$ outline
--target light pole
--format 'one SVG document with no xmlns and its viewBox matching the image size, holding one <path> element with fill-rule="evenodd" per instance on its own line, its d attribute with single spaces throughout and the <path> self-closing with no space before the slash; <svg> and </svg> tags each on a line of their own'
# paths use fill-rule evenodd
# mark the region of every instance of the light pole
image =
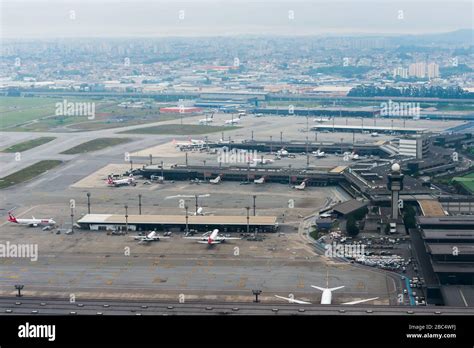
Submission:
<svg viewBox="0 0 474 348">
<path fill-rule="evenodd" d="M 128 231 L 128 205 L 126 205 L 124 206 L 125 210 L 125 214 L 126 228 L 126 234 Z"/>
<path fill-rule="evenodd" d="M 258 297 L 262 292 L 262 290 L 252 290 L 253 295 L 255 296 L 255 300 L 254 301 L 255 303 L 259 303 L 260 302 L 258 298 Z"/>
<path fill-rule="evenodd" d="M 71 207 L 71 233 L 74 233 L 74 209 L 75 208 Z"/>
<path fill-rule="evenodd" d="M 247 234 L 249 234 L 249 219 L 250 219 L 249 215 L 249 211 L 250 207 L 247 206 L 246 208 L 247 212 Z"/>
<path fill-rule="evenodd" d="M 189 231 L 188 228 L 188 205 L 185 205 L 185 212 L 186 216 L 185 214 L 186 226 L 186 234 L 187 236 Z"/>
<path fill-rule="evenodd" d="M 256 216 L 256 195 L 253 195 L 253 215 Z"/>
<path fill-rule="evenodd" d="M 161 161 L 161 175 L 163 182 L 164 180 L 164 174 L 163 161 Z"/>
<path fill-rule="evenodd" d="M 291 186 L 291 169 L 292 165 L 291 164 L 287 165 L 289 166 L 288 183 L 288 185 Z"/>
<path fill-rule="evenodd" d="M 140 194 L 138 195 L 139 201 L 139 215 L 143 214 L 142 213 L 142 204 L 141 197 L 142 199 L 142 194 Z"/>
<path fill-rule="evenodd" d="M 90 199 L 91 193 L 89 192 L 87 192 L 87 200 L 88 210 L 88 214 L 92 213 L 91 212 L 90 209 Z"/>
<path fill-rule="evenodd" d="M 18 290 L 18 294 L 16 296 L 18 297 L 22 297 L 21 292 L 21 291 L 24 287 L 24 285 L 20 284 L 16 284 L 18 285 L 15 285 L 16 290 Z"/>
</svg>

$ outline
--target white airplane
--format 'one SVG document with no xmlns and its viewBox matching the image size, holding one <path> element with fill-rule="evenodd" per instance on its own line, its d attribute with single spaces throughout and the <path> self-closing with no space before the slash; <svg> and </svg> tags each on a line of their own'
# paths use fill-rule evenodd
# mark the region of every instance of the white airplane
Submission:
<svg viewBox="0 0 474 348">
<path fill-rule="evenodd" d="M 321 123 L 325 122 L 329 122 L 330 119 L 325 117 L 321 117 L 314 119 L 314 122 Z"/>
<path fill-rule="evenodd" d="M 274 160 L 272 159 L 258 158 L 254 158 L 250 160 L 251 164 L 261 164 L 266 165 L 264 164 L 274 163 Z"/>
<path fill-rule="evenodd" d="M 227 240 L 239 240 L 242 238 L 232 237 L 219 236 L 219 229 L 215 229 L 211 232 L 205 233 L 205 234 L 199 237 L 183 237 L 186 239 L 191 239 L 196 240 L 199 242 L 198 243 L 211 245 L 218 244 L 225 242 Z"/>
<path fill-rule="evenodd" d="M 320 158 L 326 157 L 326 156 L 325 152 L 321 151 L 318 149 L 317 151 L 313 151 L 312 153 L 315 157 Z"/>
<path fill-rule="evenodd" d="M 189 138 L 188 141 L 184 142 L 178 142 L 174 139 L 173 138 L 173 143 L 175 146 L 182 147 L 194 146 L 195 147 L 200 146 L 204 146 L 206 141 L 194 139 Z"/>
<path fill-rule="evenodd" d="M 197 211 L 192 214 L 195 216 L 204 216 L 212 214 L 214 212 L 205 212 L 203 208 L 202 207 L 198 207 Z"/>
<path fill-rule="evenodd" d="M 347 152 L 345 153 L 344 154 L 344 159 L 345 161 L 352 160 L 356 161 L 360 159 L 359 155 L 354 152 L 351 153 Z"/>
<path fill-rule="evenodd" d="M 52 218 L 44 219 L 37 219 L 33 216 L 32 215 L 32 219 L 23 219 L 17 218 L 10 212 L 8 212 L 9 218 L 8 216 L 8 221 L 14 223 L 21 225 L 26 225 L 30 227 L 45 226 L 51 226 L 56 225 L 56 223 Z"/>
<path fill-rule="evenodd" d="M 288 151 L 283 148 L 281 150 L 277 151 L 277 155 L 281 157 L 287 157 L 289 155 Z"/>
<path fill-rule="evenodd" d="M 332 291 L 335 291 L 344 288 L 344 286 L 341 286 L 333 288 L 329 288 L 329 278 L 327 275 L 327 284 L 326 288 L 319 287 L 312 285 L 310 286 L 323 292 L 322 293 L 320 304 L 327 305 L 332 304 Z M 353 301 L 342 303 L 342 305 L 353 305 L 362 303 L 375 300 L 379 298 L 378 297 L 366 299 Z M 311 303 L 299 300 L 292 298 L 287 298 L 280 296 L 275 295 L 275 297 L 289 301 L 289 303 L 307 304 L 311 304 Z"/>
<path fill-rule="evenodd" d="M 257 184 L 264 184 L 265 182 L 265 176 L 260 177 L 262 178 L 256 179 L 255 178 L 254 183 Z"/>
<path fill-rule="evenodd" d="M 230 120 L 226 120 L 225 123 L 225 125 L 232 125 L 240 123 L 241 120 L 239 116 L 238 118 L 234 118 Z"/>
<path fill-rule="evenodd" d="M 156 231 L 153 231 L 148 234 L 144 236 L 136 235 L 138 236 L 130 236 L 135 239 L 139 241 L 139 243 L 147 243 L 155 241 L 159 241 L 161 239 L 169 239 L 170 237 L 159 236 Z"/>
<path fill-rule="evenodd" d="M 206 125 L 213 122 L 213 115 L 211 115 L 210 118 L 200 119 L 199 122 L 200 125 Z"/>
<path fill-rule="evenodd" d="M 128 178 L 115 180 L 110 176 L 108 177 L 107 182 L 108 185 L 117 187 L 127 185 L 136 186 L 136 182 L 133 176 L 133 174 L 130 174 Z"/>
<path fill-rule="evenodd" d="M 306 187 L 306 180 L 307 182 L 306 178 L 305 181 L 304 179 L 300 185 L 295 185 L 293 188 L 297 190 L 304 190 Z"/>
<path fill-rule="evenodd" d="M 372 135 L 370 136 L 374 137 L 378 137 L 379 136 L 377 132 L 374 132 L 370 134 Z"/>
<path fill-rule="evenodd" d="M 216 178 L 212 179 L 211 179 L 208 181 L 212 184 L 219 184 L 221 180 L 221 175 L 218 175 Z"/>
</svg>

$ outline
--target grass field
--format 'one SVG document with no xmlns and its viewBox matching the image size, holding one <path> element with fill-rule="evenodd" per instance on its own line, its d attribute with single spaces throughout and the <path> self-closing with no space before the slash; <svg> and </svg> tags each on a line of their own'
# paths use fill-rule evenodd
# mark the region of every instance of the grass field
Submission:
<svg viewBox="0 0 474 348">
<path fill-rule="evenodd" d="M 472 173 L 470 173 L 462 177 L 455 177 L 452 179 L 455 183 L 456 182 L 462 186 L 472 194 L 474 194 L 474 172 Z"/>
<path fill-rule="evenodd" d="M 1 151 L 2 152 L 10 153 L 23 152 L 44 144 L 56 139 L 56 137 L 42 137 L 31 140 L 30 140 L 13 145 Z"/>
<path fill-rule="evenodd" d="M 166 125 L 143 128 L 140 128 L 123 132 L 121 133 L 132 134 L 155 134 L 178 135 L 192 135 L 203 134 L 226 131 L 233 130 L 240 128 L 235 126 L 220 126 L 198 125 L 189 125 L 170 124 Z"/>
<path fill-rule="evenodd" d="M 56 103 L 63 102 L 63 98 L 29 97 L 0 97 L 0 130 L 9 131 L 44 132 L 52 131 L 67 132 L 75 132 L 115 128 L 178 119 L 181 115 L 160 114 L 157 108 L 146 109 L 132 108 L 123 108 L 118 106 L 118 101 L 114 100 L 100 99 L 66 98 L 68 102 L 95 102 L 95 118 L 91 120 L 84 116 L 61 116 L 55 115 L 56 109 Z"/>
<path fill-rule="evenodd" d="M 30 180 L 39 175 L 61 164 L 63 161 L 55 160 L 43 160 L 21 170 L 0 179 L 0 189 L 6 188 L 26 181 Z"/>
<path fill-rule="evenodd" d="M 85 153 L 100 150 L 109 147 L 129 142 L 132 140 L 129 138 L 101 138 L 99 139 L 95 139 L 76 146 L 65 151 L 61 152 L 61 154 L 74 154 Z"/>
</svg>

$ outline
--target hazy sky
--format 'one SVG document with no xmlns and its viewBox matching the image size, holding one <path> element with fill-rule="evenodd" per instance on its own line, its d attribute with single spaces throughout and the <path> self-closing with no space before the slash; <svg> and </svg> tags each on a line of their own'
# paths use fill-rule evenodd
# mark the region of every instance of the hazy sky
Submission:
<svg viewBox="0 0 474 348">
<path fill-rule="evenodd" d="M 405 33 L 410 34 L 444 32 L 473 27 L 473 2 L 469 0 L 447 0 L 443 1 L 417 0 L 308 0 L 304 1 L 262 0 L 258 1 L 240 0 L 208 0 L 182 1 L 148 0 L 129 1 L 111 0 L 49 0 L 0 0 L 1 24 L 1 37 L 6 38 L 99 37 L 138 37 L 239 35 L 245 34 L 296 35 L 380 33 Z"/>
</svg>

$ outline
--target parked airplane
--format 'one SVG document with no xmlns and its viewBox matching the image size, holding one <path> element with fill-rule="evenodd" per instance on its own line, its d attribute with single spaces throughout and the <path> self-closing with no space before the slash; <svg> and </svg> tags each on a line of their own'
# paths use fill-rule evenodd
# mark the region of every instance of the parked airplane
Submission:
<svg viewBox="0 0 474 348">
<path fill-rule="evenodd" d="M 274 161 L 273 159 L 257 158 L 252 158 L 250 162 L 255 165 L 256 164 L 265 164 L 274 163 Z"/>
<path fill-rule="evenodd" d="M 108 185 L 117 187 L 121 186 L 126 185 L 136 186 L 136 182 L 133 176 L 133 174 L 130 174 L 128 178 L 124 179 L 120 179 L 116 180 L 111 177 L 112 176 L 108 176 L 107 183 Z"/>
<path fill-rule="evenodd" d="M 374 137 L 378 137 L 380 135 L 376 132 L 374 132 L 370 134 L 372 135 L 370 136 Z"/>
<path fill-rule="evenodd" d="M 211 179 L 208 181 L 212 184 L 219 184 L 221 180 L 221 175 L 218 175 L 216 178 L 212 179 Z"/>
<path fill-rule="evenodd" d="M 14 223 L 21 225 L 26 225 L 30 227 L 45 226 L 49 226 L 56 225 L 56 223 L 52 218 L 46 219 L 37 219 L 33 216 L 32 215 L 32 219 L 25 219 L 17 218 L 10 212 L 8 212 L 9 218 L 8 216 L 8 221 Z"/>
<path fill-rule="evenodd" d="M 320 304 L 324 304 L 328 305 L 332 304 L 332 291 L 335 291 L 344 288 L 344 286 L 341 286 L 333 288 L 329 288 L 329 277 L 327 274 L 327 283 L 326 288 L 319 287 L 312 285 L 310 286 L 323 292 L 322 293 Z M 376 298 L 372 298 L 361 300 L 359 300 L 342 303 L 342 305 L 353 305 L 371 301 L 378 299 L 378 297 L 374 297 Z M 287 300 L 289 303 L 310 304 L 311 303 L 299 300 L 292 298 L 287 298 L 280 296 L 275 295 L 275 297 Z"/>
<path fill-rule="evenodd" d="M 227 120 L 225 121 L 225 125 L 232 125 L 240 123 L 241 119 L 240 120 L 240 115 L 238 118 L 234 118 L 230 120 Z"/>
<path fill-rule="evenodd" d="M 198 207 L 197 211 L 192 214 L 195 216 L 203 216 L 212 214 L 214 212 L 205 212 L 203 208 L 202 207 Z"/>
<path fill-rule="evenodd" d="M 305 181 L 304 179 L 300 185 L 295 185 L 293 188 L 297 190 L 304 190 L 306 187 L 306 183 L 307 179 L 305 179 Z"/>
<path fill-rule="evenodd" d="M 344 159 L 345 161 L 352 160 L 356 161 L 360 159 L 359 155 L 354 152 L 350 153 L 349 152 L 345 152 L 344 155 Z"/>
<path fill-rule="evenodd" d="M 265 182 L 265 176 L 260 177 L 262 178 L 256 179 L 255 178 L 254 183 L 257 184 L 264 184 Z"/>
<path fill-rule="evenodd" d="M 330 119 L 325 117 L 321 117 L 314 119 L 314 122 L 321 123 L 325 122 L 329 122 Z"/>
<path fill-rule="evenodd" d="M 281 157 L 287 157 L 289 155 L 288 151 L 283 148 L 281 150 L 277 151 L 277 155 Z"/>
<path fill-rule="evenodd" d="M 312 153 L 315 157 L 320 158 L 326 157 L 326 156 L 325 152 L 321 151 L 318 149 L 317 151 L 313 151 Z"/>
<path fill-rule="evenodd" d="M 153 231 L 148 234 L 144 236 L 136 235 L 138 236 L 130 236 L 135 239 L 139 241 L 139 243 L 147 243 L 155 241 L 159 241 L 161 239 L 169 239 L 170 237 L 159 236 L 156 231 Z"/>
<path fill-rule="evenodd" d="M 199 120 L 199 124 L 204 125 L 206 125 L 213 122 L 213 115 L 211 115 L 208 119 L 207 115 L 205 119 L 201 119 Z"/>
<path fill-rule="evenodd" d="M 186 239 L 191 239 L 196 240 L 199 242 L 198 243 L 211 245 L 218 244 L 225 242 L 227 240 L 239 240 L 242 238 L 232 237 L 219 236 L 219 230 L 215 228 L 212 232 L 208 232 L 199 237 L 183 237 Z"/>
</svg>

